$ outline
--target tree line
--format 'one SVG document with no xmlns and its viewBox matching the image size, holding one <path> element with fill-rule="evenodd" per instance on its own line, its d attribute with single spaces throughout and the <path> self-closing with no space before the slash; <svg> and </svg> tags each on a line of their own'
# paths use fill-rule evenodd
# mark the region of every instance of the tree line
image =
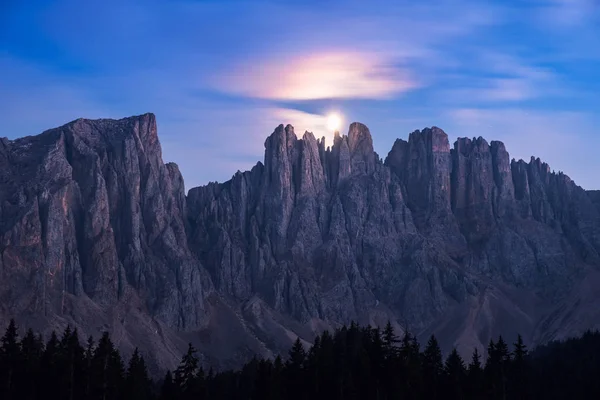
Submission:
<svg viewBox="0 0 600 400">
<path fill-rule="evenodd" d="M 499 399 L 531 399 L 600 398 L 600 332 L 586 332 L 582 337 L 548 344 L 530 353 L 520 337 L 510 346 L 501 336 L 489 342 L 484 363 L 477 349 L 467 361 L 455 349 L 444 358 L 437 340 L 434 335 L 421 347 L 416 337 L 408 332 L 398 338 L 390 323 L 383 329 L 353 324 L 317 336 L 311 346 L 305 346 L 298 338 L 285 358 L 265 359 L 254 358 L 237 370 L 220 371 L 206 370 L 201 366 L 194 347 L 190 344 L 178 367 L 173 371 L 168 371 L 159 383 L 150 378 L 143 355 L 136 349 L 126 363 L 106 332 L 96 343 L 91 337 L 82 345 L 77 331 L 67 327 L 60 337 L 54 332 L 47 341 L 29 329 L 21 338 L 15 322 L 11 321 L 0 343 L 0 398 L 8 400 L 60 399 L 73 400 L 204 400 L 267 400 L 368 399 L 381 400 L 404 399 L 445 399 L 458 400 Z"/>
</svg>

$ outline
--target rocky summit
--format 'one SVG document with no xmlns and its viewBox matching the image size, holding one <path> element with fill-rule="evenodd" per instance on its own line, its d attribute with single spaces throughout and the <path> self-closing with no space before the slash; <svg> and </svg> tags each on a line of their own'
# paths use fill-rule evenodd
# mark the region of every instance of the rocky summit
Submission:
<svg viewBox="0 0 600 400">
<path fill-rule="evenodd" d="M 504 143 L 477 138 L 459 138 L 451 148 L 447 134 L 436 126 L 411 133 L 407 140 L 397 139 L 384 161 L 374 151 L 370 129 L 359 123 L 351 124 L 347 135 L 336 134 L 332 147 L 308 132 L 299 137 L 292 126 L 279 126 L 265 141 L 265 160 L 246 172 L 237 172 L 230 181 L 191 189 L 186 196 L 182 177 L 176 164 L 164 164 L 153 113 L 119 120 L 78 120 L 35 136 L 0 141 L 0 320 L 5 323 L 13 316 L 21 326 L 46 332 L 77 326 L 81 337 L 108 331 L 125 354 L 139 346 L 157 371 L 177 364 L 189 341 L 199 348 L 204 362 L 223 367 L 234 366 L 256 354 L 269 357 L 286 349 L 298 335 L 309 343 L 317 332 L 354 321 L 382 326 L 390 319 L 397 329 L 417 333 L 422 340 L 434 332 L 445 350 L 456 347 L 466 355 L 500 334 L 512 341 L 519 332 L 530 346 L 600 327 L 600 193 L 582 190 L 564 173 L 556 173 L 539 159 L 511 161 Z"/>
</svg>

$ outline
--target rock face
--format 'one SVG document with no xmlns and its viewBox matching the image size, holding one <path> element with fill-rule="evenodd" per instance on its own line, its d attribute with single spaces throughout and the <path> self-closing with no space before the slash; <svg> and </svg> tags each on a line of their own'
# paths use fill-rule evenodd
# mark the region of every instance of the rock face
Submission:
<svg viewBox="0 0 600 400">
<path fill-rule="evenodd" d="M 595 282 L 600 282 L 600 195 L 578 188 L 566 175 L 551 172 L 549 166 L 538 159 L 511 161 L 503 143 L 462 137 L 451 148 L 446 133 L 435 127 L 413 132 L 406 141 L 398 139 L 384 161 L 375 153 L 369 128 L 359 123 L 352 123 L 347 136 L 335 135 L 333 147 L 306 131 L 299 140 L 292 126 L 278 126 L 265 142 L 265 161 L 223 183 L 194 188 L 185 196 L 183 180 L 176 165 L 163 163 L 153 114 L 119 120 L 78 120 L 34 137 L 0 141 L 0 314 L 46 330 L 72 324 L 92 335 L 109 328 L 123 349 L 139 346 L 154 356 L 155 365 L 172 367 L 190 339 L 200 348 L 207 361 L 227 366 L 254 353 L 269 356 L 285 348 L 298 335 L 310 342 L 315 332 L 354 320 L 362 323 L 383 324 L 389 320 L 424 337 L 435 332 L 446 349 L 456 346 L 465 353 L 487 344 L 492 335 L 502 334 L 512 339 L 519 331 L 531 345 L 600 326 L 600 312 L 593 306 L 600 298 Z"/>
</svg>

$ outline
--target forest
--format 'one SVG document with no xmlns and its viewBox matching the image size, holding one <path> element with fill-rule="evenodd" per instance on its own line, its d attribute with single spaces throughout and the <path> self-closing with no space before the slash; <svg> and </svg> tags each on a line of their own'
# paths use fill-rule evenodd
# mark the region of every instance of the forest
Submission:
<svg viewBox="0 0 600 400">
<path fill-rule="evenodd" d="M 485 355 L 474 350 L 470 359 L 464 360 L 455 349 L 444 357 L 434 335 L 422 347 L 413 334 L 406 333 L 399 338 L 389 324 L 382 329 L 354 324 L 317 336 L 309 348 L 297 339 L 286 356 L 273 359 L 252 359 L 238 370 L 216 371 L 201 366 L 195 348 L 190 344 L 178 367 L 158 381 L 151 380 L 143 355 L 136 349 L 128 360 L 124 360 L 106 332 L 96 341 L 91 337 L 82 343 L 77 331 L 68 327 L 59 337 L 55 332 L 46 340 L 29 329 L 22 336 L 12 320 L 0 341 L 0 399 L 133 400 L 186 400 L 190 399 L 265 400 L 369 399 L 380 400 L 403 399 L 598 399 L 600 393 L 600 333 L 589 331 L 577 338 L 553 342 L 529 352 L 520 336 L 511 345 L 501 337 L 489 342 Z"/>
</svg>

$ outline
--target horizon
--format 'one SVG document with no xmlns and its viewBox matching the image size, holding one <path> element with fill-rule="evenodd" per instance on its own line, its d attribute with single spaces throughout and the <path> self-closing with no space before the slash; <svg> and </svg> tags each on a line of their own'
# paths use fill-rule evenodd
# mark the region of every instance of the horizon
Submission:
<svg viewBox="0 0 600 400">
<path fill-rule="evenodd" d="M 406 137 L 396 137 L 393 141 L 400 140 L 408 141 L 410 134 L 416 131 L 421 131 L 436 128 L 441 129 L 448 137 L 449 147 L 452 152 L 455 143 L 462 138 L 473 140 L 480 138 L 484 139 L 490 146 L 492 142 L 500 142 L 507 146 L 501 141 L 488 138 L 481 136 L 475 137 L 459 136 L 452 140 L 446 131 L 441 127 L 433 125 L 415 129 L 406 134 Z M 112 120 L 116 121 L 121 120 L 140 117 L 146 115 L 153 115 L 156 119 L 158 140 L 160 144 L 160 123 L 154 112 L 146 112 L 140 114 L 119 118 L 78 118 L 56 127 L 50 128 L 38 134 L 41 134 L 48 130 L 56 129 L 82 119 L 91 121 L 100 120 Z M 218 181 L 216 180 L 210 180 L 199 185 L 189 186 L 186 183 L 185 176 L 183 176 L 185 193 L 187 197 L 189 190 L 194 188 L 205 186 L 211 183 L 224 183 L 230 180 L 238 172 L 248 172 L 259 163 L 264 163 L 264 150 L 263 157 L 255 162 L 248 169 L 232 171 L 230 178 Z M 528 163 L 533 160 L 539 160 L 549 166 L 552 174 L 562 174 L 572 179 L 568 172 L 555 169 L 541 157 L 534 155 L 524 158 L 517 158 L 512 156 L 510 148 L 506 147 L 510 162 L 517 161 L 524 161 Z M 312 131 L 297 132 L 295 127 L 291 124 L 281 123 L 275 127 L 270 134 L 265 135 L 265 139 L 272 135 L 280 126 L 287 127 L 289 124 L 294 130 L 294 134 L 297 140 L 303 140 L 302 135 L 305 133 L 312 133 L 317 141 L 326 138 L 325 147 L 328 151 L 333 144 L 327 142 L 327 136 L 317 136 Z M 391 148 L 385 153 L 377 152 L 375 140 L 374 136 L 370 130 L 369 126 L 359 121 L 353 121 L 348 124 L 347 132 L 336 131 L 332 134 L 338 133 L 343 137 L 348 135 L 351 125 L 358 123 L 367 127 L 373 140 L 374 151 L 384 163 Z M 163 163 L 174 163 L 180 168 L 176 160 L 170 160 L 166 161 L 163 156 Z M 600 189 L 588 188 L 584 187 L 574 182 L 579 186 L 588 191 L 594 191 Z M 161 142 L 161 149 L 163 147 Z"/>
<path fill-rule="evenodd" d="M 247 171 L 264 155 L 264 139 L 280 124 L 290 124 L 299 132 L 309 131 L 330 141 L 333 133 L 326 123 L 330 113 L 338 113 L 344 127 L 357 120 L 369 127 L 376 152 L 385 158 L 396 138 L 406 138 L 413 130 L 437 125 L 447 133 L 451 144 L 459 137 L 480 137 L 504 142 L 512 160 L 539 158 L 556 171 L 561 171 L 586 190 L 600 189 L 600 181 L 594 172 L 600 169 L 600 136 L 595 131 L 600 119 L 596 104 L 600 104 L 600 4 L 594 0 L 561 0 L 509 1 L 437 0 L 419 4 L 376 0 L 368 5 L 357 0 L 298 1 L 180 0 L 171 2 L 126 0 L 84 4 L 71 0 L 49 3 L 38 1 L 6 3 L 0 16 L 0 128 L 0 135 L 11 139 L 38 134 L 76 119 L 121 118 L 150 110 L 156 114 L 164 161 L 178 163 L 188 188 L 229 180 L 236 170 Z"/>
</svg>

